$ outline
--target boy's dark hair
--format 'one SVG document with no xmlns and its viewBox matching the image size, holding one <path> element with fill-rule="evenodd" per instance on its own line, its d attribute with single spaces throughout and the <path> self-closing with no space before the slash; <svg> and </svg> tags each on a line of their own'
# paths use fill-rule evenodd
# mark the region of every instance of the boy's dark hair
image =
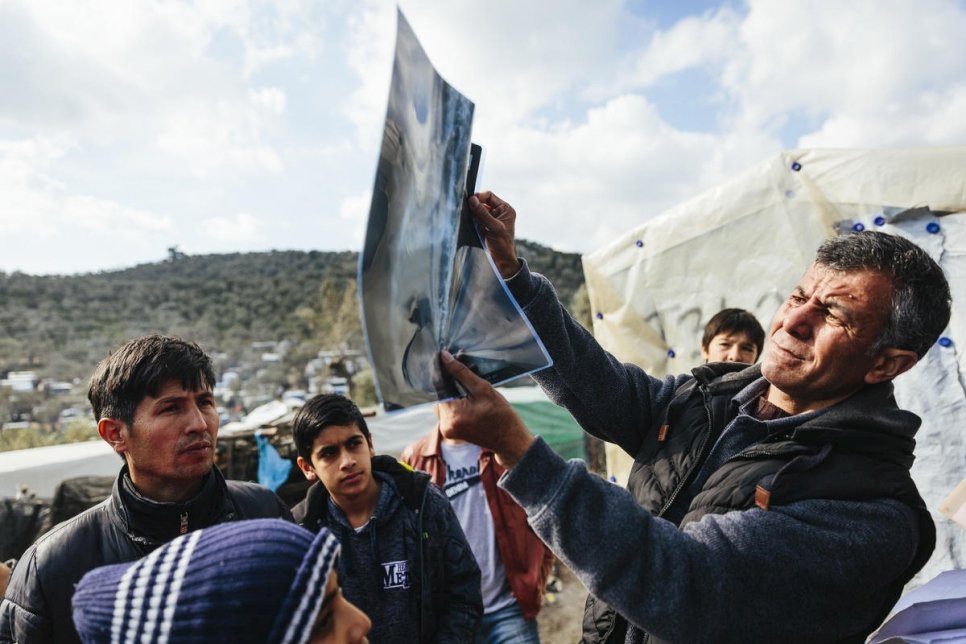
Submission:
<svg viewBox="0 0 966 644">
<path fill-rule="evenodd" d="M 745 310 L 737 308 L 726 308 L 715 314 L 705 326 L 703 337 L 701 343 L 702 348 L 707 350 L 714 337 L 721 334 L 729 334 L 744 333 L 757 346 L 757 355 L 761 355 L 765 337 L 765 333 L 762 327 L 754 315 Z"/>
<path fill-rule="evenodd" d="M 184 389 L 194 391 L 206 387 L 213 390 L 216 380 L 210 357 L 196 344 L 173 337 L 153 334 L 128 341 L 109 355 L 96 366 L 89 383 L 88 398 L 93 408 L 95 419 L 110 418 L 120 420 L 130 427 L 133 423 L 136 408 L 147 395 L 156 396 L 163 384 L 171 380 L 179 381 Z"/>
<path fill-rule="evenodd" d="M 293 421 L 293 433 L 298 455 L 310 464 L 313 444 L 320 433 L 329 426 L 346 426 L 355 424 L 371 446 L 371 436 L 364 417 L 356 404 L 344 396 L 335 393 L 317 395 L 306 402 L 304 406 L 298 411 Z"/>
</svg>

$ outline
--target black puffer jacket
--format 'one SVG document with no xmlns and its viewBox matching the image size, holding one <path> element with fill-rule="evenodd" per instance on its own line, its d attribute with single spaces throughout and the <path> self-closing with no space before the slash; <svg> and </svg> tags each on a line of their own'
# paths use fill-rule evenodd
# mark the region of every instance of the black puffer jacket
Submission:
<svg viewBox="0 0 966 644">
<path fill-rule="evenodd" d="M 26 551 L 15 567 L 7 592 L 0 607 L 0 642 L 61 643 L 79 642 L 71 617 L 71 599 L 75 585 L 86 572 L 100 566 L 136 560 L 178 535 L 183 525 L 192 530 L 230 521 L 258 518 L 292 518 L 284 503 L 270 490 L 252 483 L 225 480 L 217 468 L 213 468 L 198 495 L 184 503 L 154 503 L 139 496 L 130 483 L 126 465 L 119 475 L 109 498 L 77 516 L 54 527 Z"/>
</svg>

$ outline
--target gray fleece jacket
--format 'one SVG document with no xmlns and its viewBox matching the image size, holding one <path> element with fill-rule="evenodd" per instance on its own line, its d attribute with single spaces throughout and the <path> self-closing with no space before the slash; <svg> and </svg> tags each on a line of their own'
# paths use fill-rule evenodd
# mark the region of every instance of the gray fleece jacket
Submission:
<svg viewBox="0 0 966 644">
<path fill-rule="evenodd" d="M 678 642 L 833 642 L 859 630 L 881 609 L 884 593 L 909 565 L 917 548 L 918 524 L 914 511 L 898 501 L 805 500 L 764 511 L 756 508 L 706 516 L 679 529 L 674 523 L 650 515 L 626 490 L 588 472 L 580 461 L 563 462 L 540 438 L 499 484 L 524 508 L 535 531 L 594 594 L 630 621 L 626 642 L 643 642 L 648 631 L 662 640 Z M 561 307 L 549 282 L 529 272 L 525 264 L 508 284 L 554 359 L 554 366 L 535 375 L 549 397 L 569 410 L 586 431 L 628 449 L 666 408 L 676 390 L 688 377 L 652 378 L 634 365 L 623 364 L 602 349 Z"/>
</svg>

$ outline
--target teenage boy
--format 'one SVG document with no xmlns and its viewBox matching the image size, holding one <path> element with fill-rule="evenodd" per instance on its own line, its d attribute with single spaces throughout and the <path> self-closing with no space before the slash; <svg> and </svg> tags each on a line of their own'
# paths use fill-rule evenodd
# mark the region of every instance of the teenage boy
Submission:
<svg viewBox="0 0 966 644">
<path fill-rule="evenodd" d="M 211 361 L 198 345 L 170 337 L 151 335 L 127 342 L 98 365 L 91 378 L 88 394 L 102 439 L 109 443 L 124 462 L 109 499 L 60 524 L 36 541 L 16 564 L 0 609 L 0 642 L 63 643 L 80 642 L 72 620 L 70 599 L 76 584 L 85 573 L 100 566 L 137 560 L 183 533 L 225 522 L 251 518 L 292 518 L 277 495 L 256 484 L 225 480 L 213 464 L 219 420 L 212 391 L 215 379 Z"/>
<path fill-rule="evenodd" d="M 526 513 L 496 482 L 506 470 L 496 462 L 492 451 L 468 442 L 443 437 L 437 425 L 431 432 L 403 450 L 401 460 L 419 470 L 427 472 L 437 486 L 444 490 L 466 534 L 482 574 L 484 614 L 477 642 L 488 644 L 538 644 L 540 640 L 536 617 L 541 607 L 545 584 L 554 560 L 553 554 L 528 525 Z"/>
<path fill-rule="evenodd" d="M 337 568 L 346 598 L 366 612 L 374 623 L 370 638 L 374 642 L 426 643 L 431 642 L 472 642 L 479 627 L 482 610 L 479 569 L 461 527 L 445 495 L 431 484 L 427 474 L 415 472 L 388 456 L 376 456 L 366 421 L 353 401 L 336 394 L 323 394 L 310 399 L 294 418 L 293 432 L 298 454 L 297 462 L 307 479 L 317 482 L 309 489 L 306 499 L 292 509 L 297 521 L 312 532 L 326 527 L 341 541 L 343 554 Z"/>
<path fill-rule="evenodd" d="M 705 326 L 701 346 L 701 352 L 705 362 L 739 362 L 753 365 L 762 352 L 765 334 L 763 328 L 753 314 L 742 309 L 728 308 L 720 311 L 711 318 Z"/>
</svg>

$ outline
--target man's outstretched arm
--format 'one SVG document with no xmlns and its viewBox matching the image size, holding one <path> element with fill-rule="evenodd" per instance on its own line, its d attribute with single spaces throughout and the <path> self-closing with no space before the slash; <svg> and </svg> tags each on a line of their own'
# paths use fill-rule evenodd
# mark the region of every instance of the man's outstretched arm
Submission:
<svg viewBox="0 0 966 644">
<path fill-rule="evenodd" d="M 543 440 L 534 438 L 502 395 L 464 366 L 443 355 L 443 366 L 464 386 L 468 396 L 438 405 L 442 434 L 488 447 L 508 470 L 498 483 L 523 507 L 534 530 L 591 592 L 640 628 L 669 641 L 832 641 L 845 638 L 868 626 L 889 599 L 891 584 L 910 562 L 918 538 L 915 517 L 899 502 L 804 501 L 765 511 L 757 508 L 708 516 L 679 530 L 673 523 L 651 516 L 622 488 L 588 472 L 580 461 L 564 462 Z"/>
</svg>

